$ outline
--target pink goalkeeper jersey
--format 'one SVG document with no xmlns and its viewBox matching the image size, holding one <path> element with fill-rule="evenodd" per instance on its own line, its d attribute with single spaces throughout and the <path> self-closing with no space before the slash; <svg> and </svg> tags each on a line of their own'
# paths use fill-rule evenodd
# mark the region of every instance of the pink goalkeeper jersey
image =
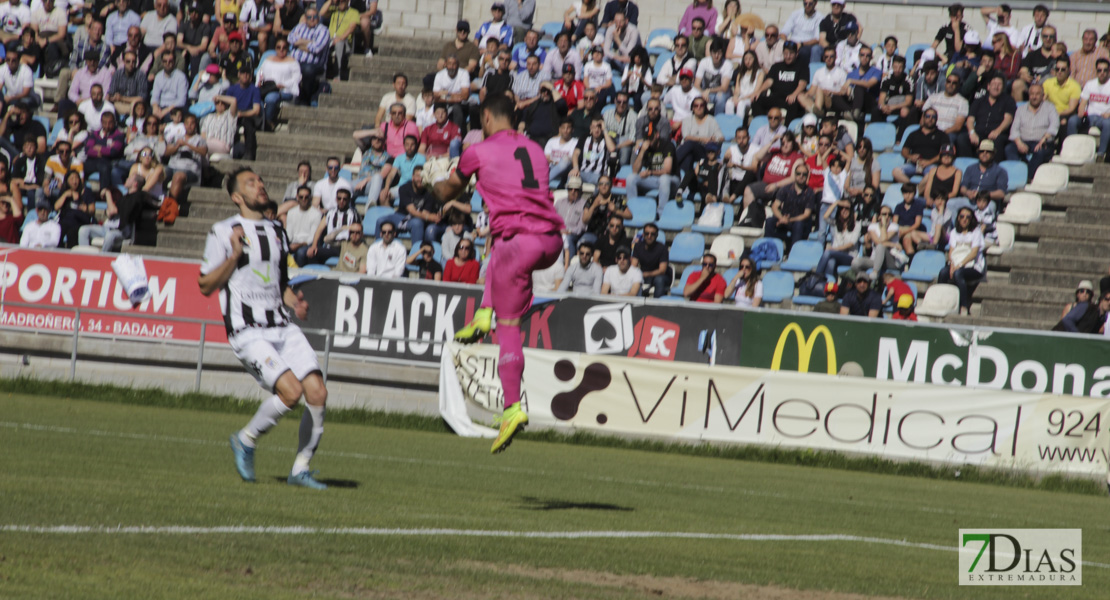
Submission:
<svg viewBox="0 0 1110 600">
<path fill-rule="evenodd" d="M 493 135 L 484 141 L 471 146 L 461 154 L 457 169 L 459 175 L 465 179 L 477 173 L 476 189 L 490 208 L 491 235 L 495 238 L 509 238 L 520 233 L 538 234 L 559 233 L 565 225 L 549 196 L 549 170 L 547 160 L 540 146 L 523 135 L 507 129 Z"/>
</svg>

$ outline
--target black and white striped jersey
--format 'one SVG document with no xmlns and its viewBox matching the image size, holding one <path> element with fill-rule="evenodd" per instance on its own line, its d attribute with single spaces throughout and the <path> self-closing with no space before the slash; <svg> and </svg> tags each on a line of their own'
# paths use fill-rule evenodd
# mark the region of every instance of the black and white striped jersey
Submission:
<svg viewBox="0 0 1110 600">
<path fill-rule="evenodd" d="M 282 226 L 267 220 L 250 220 L 238 215 L 214 224 L 207 238 L 201 273 L 206 274 L 218 268 L 232 253 L 230 238 L 233 227 L 241 227 L 245 238 L 244 251 L 232 276 L 221 290 L 219 299 L 228 335 L 253 327 L 277 327 L 289 324 L 288 314 L 283 302 L 283 293 L 288 281 L 287 267 L 288 243 Z"/>
</svg>

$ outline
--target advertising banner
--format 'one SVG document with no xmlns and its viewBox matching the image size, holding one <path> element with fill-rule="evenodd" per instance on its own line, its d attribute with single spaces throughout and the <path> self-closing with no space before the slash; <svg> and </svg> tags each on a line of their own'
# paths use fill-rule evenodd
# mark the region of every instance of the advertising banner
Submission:
<svg viewBox="0 0 1110 600">
<path fill-rule="evenodd" d="M 75 328 L 73 309 L 88 309 L 108 312 L 82 312 L 80 326 L 82 334 L 157 340 L 200 341 L 201 324 L 167 320 L 171 317 L 213 321 L 206 329 L 207 342 L 227 342 L 216 294 L 205 298 L 198 289 L 199 262 L 144 259 L 149 281 L 150 296 L 134 308 L 116 277 L 111 264 L 116 255 L 34 250 L 19 248 L 1 248 L 0 253 L 0 327 L 30 330 L 72 332 Z M 35 307 L 14 306 L 10 303 L 29 304 Z"/>
<path fill-rule="evenodd" d="M 747 313 L 743 322 L 744 343 L 739 364 L 747 367 L 804 372 L 835 373 L 848 362 L 858 365 L 864 376 L 884 380 L 1105 398 L 1110 396 L 1110 344 L 1100 336 L 1063 336 L 1036 332 L 996 331 L 984 329 L 950 328 L 933 325 L 896 324 L 891 322 L 848 318 L 822 318 L 782 312 Z"/>
<path fill-rule="evenodd" d="M 1110 450 L 1110 400 L 966 389 L 868 379 L 629 358 L 620 356 L 527 350 L 523 381 L 524 405 L 533 424 L 675 440 L 695 440 L 836 451 L 895 459 L 978 465 L 1042 473 L 1065 473 L 1105 478 Z M 455 430 L 466 435 L 489 435 L 494 432 L 468 422 L 467 407 L 489 416 L 500 411 L 503 402 L 496 366 L 498 349 L 488 345 L 462 346 L 449 343 L 443 361 L 440 396 L 442 415 Z"/>
</svg>

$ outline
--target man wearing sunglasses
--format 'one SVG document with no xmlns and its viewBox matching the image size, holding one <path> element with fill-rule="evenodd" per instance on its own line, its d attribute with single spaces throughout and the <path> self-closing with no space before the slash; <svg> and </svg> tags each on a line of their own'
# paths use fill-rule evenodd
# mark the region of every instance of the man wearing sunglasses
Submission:
<svg viewBox="0 0 1110 600">
<path fill-rule="evenodd" d="M 327 174 L 313 185 L 312 204 L 325 212 L 336 207 L 336 196 L 339 189 L 351 191 L 350 182 L 340 177 L 340 162 L 338 157 L 328 157 L 326 165 Z"/>
<path fill-rule="evenodd" d="M 727 285 L 722 275 L 716 272 L 717 261 L 715 256 L 707 251 L 702 257 L 700 270 L 692 272 L 686 279 L 686 283 L 683 290 L 683 296 L 688 300 L 696 302 L 720 304 L 723 300 Z"/>
<path fill-rule="evenodd" d="M 1046 100 L 1054 105 L 1060 118 L 1060 131 L 1067 131 L 1069 135 L 1074 132 L 1068 130 L 1071 116 L 1076 116 L 1081 99 L 1082 89 L 1078 82 L 1070 76 L 1070 62 L 1066 56 L 1055 58 L 1052 76 L 1046 79 L 1043 84 Z"/>
<path fill-rule="evenodd" d="M 595 250 L 591 241 L 582 241 L 577 248 L 577 260 L 571 260 L 563 279 L 557 291 L 563 293 L 569 293 L 579 296 L 600 294 L 604 278 L 603 269 L 594 260 Z"/>
<path fill-rule="evenodd" d="M 810 219 L 815 201 L 814 191 L 808 187 L 810 172 L 809 167 L 799 163 L 793 168 L 793 180 L 790 185 L 781 188 L 776 192 L 774 201 L 771 206 L 773 214 L 765 221 L 765 235 L 783 240 L 788 255 L 794 243 L 807 239 L 810 227 Z"/>
<path fill-rule="evenodd" d="M 319 12 L 314 4 L 305 9 L 304 21 L 294 27 L 288 38 L 290 44 L 292 57 L 299 63 L 302 75 L 300 90 L 300 103 L 309 104 L 316 94 L 320 80 L 325 74 L 327 57 L 331 42 L 331 38 L 327 26 L 321 24 Z"/>
<path fill-rule="evenodd" d="M 1096 77 L 1087 82 L 1083 87 L 1077 116 L 1073 116 L 1069 121 L 1068 128 L 1069 134 L 1078 132 L 1080 116 L 1086 116 L 1091 127 L 1099 127 L 1101 133 L 1098 151 L 1101 155 L 1106 153 L 1110 142 L 1110 61 L 1102 57 L 1096 64 Z"/>
</svg>

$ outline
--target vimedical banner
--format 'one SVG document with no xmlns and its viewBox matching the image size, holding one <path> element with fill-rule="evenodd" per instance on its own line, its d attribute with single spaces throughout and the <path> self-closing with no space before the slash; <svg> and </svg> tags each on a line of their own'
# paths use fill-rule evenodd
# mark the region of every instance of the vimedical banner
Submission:
<svg viewBox="0 0 1110 600">
<path fill-rule="evenodd" d="M 0 249 L 0 327 L 30 330 L 72 332 L 75 328 L 73 309 L 91 309 L 103 312 L 81 314 L 80 329 L 83 334 L 158 340 L 199 341 L 201 332 L 201 324 L 167 320 L 171 317 L 215 321 L 207 327 L 206 338 L 209 342 L 227 342 L 216 294 L 205 298 L 198 289 L 199 262 L 143 259 L 149 280 L 150 296 L 142 303 L 134 308 L 116 278 L 111 263 L 115 254 L 85 254 L 62 251 L 48 251 L 9 247 Z M 10 303 L 29 304 L 35 307 L 14 306 Z"/>
<path fill-rule="evenodd" d="M 836 451 L 896 459 L 978 465 L 1042 473 L 1066 473 L 1105 478 L 1110 458 L 1110 400 L 956 388 L 859 378 L 692 364 L 603 355 L 527 350 L 523 390 L 525 407 L 533 424 L 677 440 L 697 440 Z M 500 411 L 503 401 L 496 367 L 497 349 L 490 345 L 462 346 L 452 343 L 445 346 L 440 387 L 441 414 L 462 435 L 493 435 L 494 431 L 474 424 L 468 416 L 468 408 L 487 416 Z"/>
</svg>

